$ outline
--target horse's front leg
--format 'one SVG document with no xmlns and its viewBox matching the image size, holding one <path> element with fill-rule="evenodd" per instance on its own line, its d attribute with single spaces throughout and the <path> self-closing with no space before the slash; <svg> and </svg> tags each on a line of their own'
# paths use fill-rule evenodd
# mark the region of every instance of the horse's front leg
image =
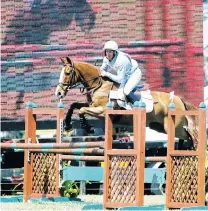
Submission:
<svg viewBox="0 0 208 211">
<path fill-rule="evenodd" d="M 94 129 L 92 125 L 89 125 L 89 124 L 85 116 L 85 114 L 87 114 L 91 116 L 102 117 L 104 117 L 104 107 L 100 106 L 96 107 L 92 106 L 88 107 L 82 107 L 79 111 L 80 122 L 81 126 L 87 133 L 87 134 L 91 134 L 94 133 Z"/>
<path fill-rule="evenodd" d="M 83 114 L 87 114 L 91 116 L 100 117 L 104 117 L 104 108 L 103 106 L 99 106 L 95 107 L 96 106 L 91 106 L 89 107 L 83 107 L 79 110 L 79 114 L 81 115 Z"/>
<path fill-rule="evenodd" d="M 90 105 L 87 103 L 83 103 L 75 102 L 71 104 L 70 108 L 67 113 L 66 116 L 64 123 L 65 123 L 64 127 L 65 131 L 70 131 L 72 128 L 72 124 L 71 120 L 73 113 L 75 109 L 81 109 L 82 107 L 86 107 Z"/>
</svg>

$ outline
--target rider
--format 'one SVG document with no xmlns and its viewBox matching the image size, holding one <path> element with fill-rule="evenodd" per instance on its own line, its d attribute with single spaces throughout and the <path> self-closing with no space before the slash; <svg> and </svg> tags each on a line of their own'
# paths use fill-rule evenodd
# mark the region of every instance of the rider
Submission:
<svg viewBox="0 0 208 211">
<path fill-rule="evenodd" d="M 139 83 L 141 80 L 142 74 L 140 69 L 139 69 L 137 61 L 133 59 L 127 54 L 118 50 L 118 46 L 116 42 L 114 41 L 107 41 L 105 44 L 103 49 L 105 54 L 101 68 L 102 72 L 101 75 L 107 77 L 116 82 L 120 84 L 120 88 L 124 88 L 124 93 L 127 97 L 128 101 L 129 99 L 132 103 L 137 100 L 137 98 L 135 94 L 134 95 L 135 88 Z"/>
</svg>

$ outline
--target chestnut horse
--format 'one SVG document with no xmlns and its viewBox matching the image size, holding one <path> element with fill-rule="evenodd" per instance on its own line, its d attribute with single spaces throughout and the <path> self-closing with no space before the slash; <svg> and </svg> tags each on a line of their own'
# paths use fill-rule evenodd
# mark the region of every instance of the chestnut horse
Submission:
<svg viewBox="0 0 208 211">
<path fill-rule="evenodd" d="M 61 99 L 65 97 L 68 90 L 82 84 L 86 90 L 88 97 L 89 103 L 85 103 L 77 102 L 73 103 L 67 113 L 65 121 L 65 129 L 68 130 L 72 129 L 71 119 L 74 109 L 79 109 L 80 120 L 83 126 L 85 125 L 85 129 L 91 130 L 85 121 L 84 115 L 86 114 L 100 118 L 103 118 L 105 113 L 106 105 L 109 100 L 109 94 L 110 90 L 117 90 L 119 85 L 111 81 L 105 77 L 102 78 L 100 74 L 100 69 L 90 64 L 82 62 L 74 62 L 68 57 L 64 58 L 60 58 L 64 66 L 61 72 L 60 76 L 59 83 L 56 89 L 56 96 Z M 151 93 L 154 102 L 153 111 L 147 114 L 147 126 L 156 131 L 164 133 L 167 133 L 168 127 L 168 107 L 170 103 L 170 94 L 165 92 L 151 91 Z M 197 119 L 193 116 L 176 116 L 175 123 L 176 121 L 176 128 L 175 133 L 176 137 L 182 140 L 191 140 L 192 142 L 196 142 L 196 127 L 198 123 Z M 177 110 L 195 110 L 196 108 L 178 96 L 174 96 L 173 101 Z M 118 123 L 123 122 L 126 124 L 128 115 L 120 118 Z M 118 105 L 116 105 L 118 109 Z"/>
</svg>

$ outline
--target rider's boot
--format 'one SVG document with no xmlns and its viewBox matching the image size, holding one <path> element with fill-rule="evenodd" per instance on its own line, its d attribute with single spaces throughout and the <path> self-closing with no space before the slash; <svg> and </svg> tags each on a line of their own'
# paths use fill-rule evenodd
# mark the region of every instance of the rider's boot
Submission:
<svg viewBox="0 0 208 211">
<path fill-rule="evenodd" d="M 131 92 L 126 96 L 127 98 L 127 100 L 133 104 L 135 101 L 139 100 L 137 95 L 133 92 Z"/>
<path fill-rule="evenodd" d="M 140 90 L 144 88 L 144 87 L 143 83 L 142 85 L 138 85 L 131 91 L 134 92 L 138 90 Z"/>
</svg>

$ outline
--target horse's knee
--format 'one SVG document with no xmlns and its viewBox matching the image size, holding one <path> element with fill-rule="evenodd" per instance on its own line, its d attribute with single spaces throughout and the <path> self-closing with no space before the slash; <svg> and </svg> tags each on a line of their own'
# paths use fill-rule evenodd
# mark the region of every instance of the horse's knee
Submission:
<svg viewBox="0 0 208 211">
<path fill-rule="evenodd" d="M 80 107 L 79 114 L 83 114 L 87 111 L 86 110 L 83 106 L 81 109 Z"/>
<path fill-rule="evenodd" d="M 77 106 L 77 103 L 75 102 L 71 104 L 70 109 L 70 110 L 74 110 Z"/>
</svg>

